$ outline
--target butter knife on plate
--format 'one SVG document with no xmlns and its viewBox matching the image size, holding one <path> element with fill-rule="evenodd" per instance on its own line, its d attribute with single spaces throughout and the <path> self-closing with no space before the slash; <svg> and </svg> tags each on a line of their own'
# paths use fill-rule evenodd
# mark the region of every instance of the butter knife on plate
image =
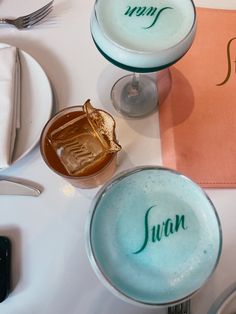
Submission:
<svg viewBox="0 0 236 314">
<path fill-rule="evenodd" d="M 6 178 L 2 177 L 1 179 L 0 177 L 0 195 L 10 195 L 29 196 L 38 196 L 41 194 L 41 190 L 37 187 L 31 182 L 26 180 L 18 179 Z"/>
</svg>

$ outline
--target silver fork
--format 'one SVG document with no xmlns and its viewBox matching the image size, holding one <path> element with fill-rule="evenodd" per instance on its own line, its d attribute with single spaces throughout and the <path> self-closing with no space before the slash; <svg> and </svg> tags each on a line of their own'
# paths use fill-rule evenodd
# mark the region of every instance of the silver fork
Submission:
<svg viewBox="0 0 236 314">
<path fill-rule="evenodd" d="M 188 301 L 185 301 L 180 304 L 174 306 L 168 307 L 168 314 L 189 314 L 191 313 L 190 308 L 190 300 L 186 300 Z"/>
<path fill-rule="evenodd" d="M 27 15 L 16 18 L 17 19 L 0 18 L 0 24 L 9 24 L 14 26 L 19 29 L 24 29 L 29 28 L 39 22 L 43 19 L 51 12 L 53 8 L 53 4 L 54 0 L 53 0 L 41 8 Z"/>
</svg>

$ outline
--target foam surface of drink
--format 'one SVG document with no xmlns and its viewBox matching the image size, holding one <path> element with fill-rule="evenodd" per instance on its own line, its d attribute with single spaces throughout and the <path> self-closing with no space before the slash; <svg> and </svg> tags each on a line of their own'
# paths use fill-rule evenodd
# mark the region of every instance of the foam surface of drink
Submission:
<svg viewBox="0 0 236 314">
<path fill-rule="evenodd" d="M 218 220 L 212 205 L 199 187 L 187 179 L 168 171 L 148 169 L 144 171 L 134 173 L 120 180 L 108 188 L 100 199 L 93 216 L 91 231 L 91 245 L 100 269 L 116 289 L 130 298 L 145 303 L 156 304 L 163 304 L 181 299 L 199 289 L 213 271 L 219 256 L 221 248 L 221 237 Z"/>
<path fill-rule="evenodd" d="M 175 45 L 187 35 L 193 25 L 194 17 L 194 9 L 190 0 L 149 0 L 144 2 L 139 0 L 121 0 L 117 1 L 103 0 L 97 1 L 96 10 L 99 23 L 106 35 L 116 43 L 128 49 L 143 51 L 163 50 Z"/>
<path fill-rule="evenodd" d="M 95 4 L 91 20 L 91 33 L 96 44 L 101 53 L 111 62 L 123 68 L 137 72 L 146 72 L 155 71 L 168 66 L 176 61 L 183 56 L 190 47 L 194 38 L 196 27 L 194 3 L 190 0 L 148 0 L 144 3 L 140 0 L 98 0 Z"/>
</svg>

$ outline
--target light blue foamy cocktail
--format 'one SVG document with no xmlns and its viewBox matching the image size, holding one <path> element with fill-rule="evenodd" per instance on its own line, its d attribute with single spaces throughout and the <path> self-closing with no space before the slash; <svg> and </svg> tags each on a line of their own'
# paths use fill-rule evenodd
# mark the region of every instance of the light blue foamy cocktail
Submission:
<svg viewBox="0 0 236 314">
<path fill-rule="evenodd" d="M 96 0 L 91 18 L 91 32 L 93 40 L 101 54 L 109 61 L 119 67 L 133 72 L 140 73 L 155 72 L 170 66 L 181 58 L 187 51 L 190 47 L 194 38 L 196 26 L 196 14 L 194 5 L 192 0 L 112 0 Z M 126 116 L 133 117 L 141 117 L 146 115 L 153 111 L 157 104 L 157 100 L 156 82 L 152 81 L 148 75 L 141 75 L 137 80 L 137 76 L 133 76 L 133 81 L 130 81 L 130 76 L 127 76 L 116 83 L 112 90 L 112 97 L 113 103 L 116 109 Z"/>
<path fill-rule="evenodd" d="M 212 203 L 200 187 L 184 176 L 168 169 L 155 167 L 139 167 L 121 174 L 101 189 L 96 198 L 93 205 L 88 231 L 88 245 L 89 257 L 93 267 L 99 277 L 111 291 L 123 299 L 140 304 L 156 306 L 173 304 L 188 298 L 204 284 L 214 271 L 220 257 L 222 242 L 220 223 L 214 207 Z"/>
</svg>

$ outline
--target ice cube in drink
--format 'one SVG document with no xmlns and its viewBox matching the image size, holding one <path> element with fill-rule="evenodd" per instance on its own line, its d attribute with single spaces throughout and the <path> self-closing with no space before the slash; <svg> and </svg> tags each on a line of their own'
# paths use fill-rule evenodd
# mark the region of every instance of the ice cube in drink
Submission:
<svg viewBox="0 0 236 314">
<path fill-rule="evenodd" d="M 85 114 L 69 122 L 55 130 L 53 130 L 49 137 L 50 142 L 60 160 L 70 175 L 76 175 L 80 173 L 90 164 L 103 157 L 106 153 L 105 149 L 100 141 L 94 132 L 89 123 L 86 114 Z"/>
</svg>

